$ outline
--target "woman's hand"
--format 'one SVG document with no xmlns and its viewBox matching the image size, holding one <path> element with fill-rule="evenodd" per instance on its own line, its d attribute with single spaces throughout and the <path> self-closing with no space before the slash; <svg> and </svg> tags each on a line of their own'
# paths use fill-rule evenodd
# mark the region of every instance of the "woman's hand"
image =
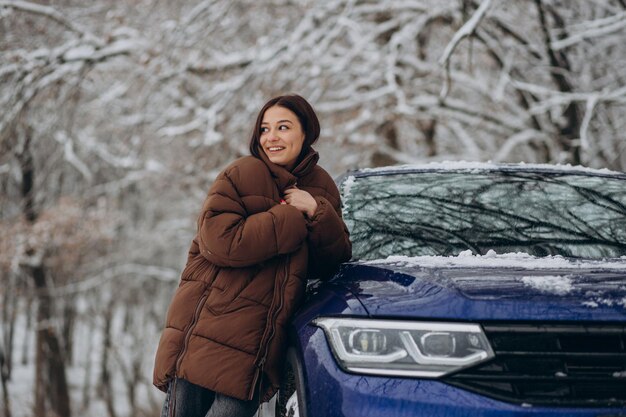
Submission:
<svg viewBox="0 0 626 417">
<path fill-rule="evenodd" d="M 295 207 L 309 217 L 313 216 L 317 208 L 317 202 L 308 191 L 301 190 L 294 186 L 295 187 L 290 188 L 285 191 L 284 199 L 285 203 L 291 205 Z"/>
</svg>

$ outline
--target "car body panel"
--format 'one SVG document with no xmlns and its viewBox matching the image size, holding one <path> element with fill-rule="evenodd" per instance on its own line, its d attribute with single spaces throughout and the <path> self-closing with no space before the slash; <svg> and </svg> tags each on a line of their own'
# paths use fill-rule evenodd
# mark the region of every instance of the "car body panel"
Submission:
<svg viewBox="0 0 626 417">
<path fill-rule="evenodd" d="M 594 270 L 582 269 L 568 270 L 564 269 L 442 268 L 404 267 L 387 264 L 371 265 L 357 263 L 345 265 L 333 281 L 344 285 L 359 298 L 371 316 L 413 319 L 419 318 L 446 319 L 465 321 L 488 320 L 537 320 L 538 316 L 543 320 L 570 320 L 574 317 L 579 321 L 599 321 L 606 322 L 626 320 L 626 261 L 623 270 Z M 571 286 L 565 294 L 558 286 L 551 292 L 530 285 L 533 281 L 546 277 L 552 279 L 562 277 Z"/>
</svg>

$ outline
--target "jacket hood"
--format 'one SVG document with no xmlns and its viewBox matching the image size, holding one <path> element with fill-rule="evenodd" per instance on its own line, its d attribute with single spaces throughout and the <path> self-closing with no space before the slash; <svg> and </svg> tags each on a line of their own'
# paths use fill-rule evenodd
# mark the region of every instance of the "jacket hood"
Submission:
<svg viewBox="0 0 626 417">
<path fill-rule="evenodd" d="M 315 167 L 319 159 L 319 154 L 312 148 L 310 148 L 308 153 L 304 156 L 292 171 L 290 171 L 279 165 L 272 163 L 262 149 L 259 149 L 259 157 L 265 164 L 268 168 L 277 185 L 279 190 L 281 193 L 286 189 L 291 187 L 297 183 L 298 178 L 302 177 L 310 173 Z"/>
<path fill-rule="evenodd" d="M 610 263 L 594 262 L 573 262 L 562 258 L 553 260 L 559 262 L 545 262 L 528 256 L 528 262 L 485 262 L 455 263 L 453 258 L 440 258 L 438 262 L 432 262 L 434 257 L 421 257 L 408 260 L 390 260 L 345 264 L 336 279 L 348 288 L 361 302 L 371 316 L 411 318 L 427 318 L 463 320 L 582 320 L 609 321 L 626 319 L 626 259 L 620 259 Z"/>
</svg>

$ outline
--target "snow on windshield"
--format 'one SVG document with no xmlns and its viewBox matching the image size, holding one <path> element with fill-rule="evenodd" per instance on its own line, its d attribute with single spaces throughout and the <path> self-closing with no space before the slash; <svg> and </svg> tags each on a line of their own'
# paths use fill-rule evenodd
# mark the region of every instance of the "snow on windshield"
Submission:
<svg viewBox="0 0 626 417">
<path fill-rule="evenodd" d="M 464 268 L 471 267 L 494 268 L 552 269 L 590 269 L 599 268 L 604 270 L 615 269 L 626 271 L 626 257 L 609 260 L 591 260 L 566 258 L 558 255 L 554 256 L 538 257 L 521 252 L 498 254 L 490 249 L 485 255 L 473 254 L 471 250 L 462 251 L 458 256 L 417 256 L 413 257 L 403 256 L 390 256 L 384 259 L 373 260 L 364 262 L 364 264 L 376 265 L 387 264 L 398 264 L 409 267 L 455 267 Z"/>
</svg>

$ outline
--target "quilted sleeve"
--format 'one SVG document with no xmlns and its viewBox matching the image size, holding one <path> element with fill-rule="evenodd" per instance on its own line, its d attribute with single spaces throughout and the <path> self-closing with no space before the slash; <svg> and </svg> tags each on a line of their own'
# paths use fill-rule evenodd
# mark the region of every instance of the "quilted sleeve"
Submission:
<svg viewBox="0 0 626 417">
<path fill-rule="evenodd" d="M 333 206 L 330 200 L 322 196 L 314 197 L 318 205 L 315 214 L 307 221 L 309 248 L 309 265 L 313 272 L 313 277 L 324 279 L 329 277 L 337 268 L 340 263 L 350 260 L 352 253 L 352 248 L 349 236 L 349 232 L 341 217 L 340 196 L 336 187 L 333 182 L 328 191 L 332 200 L 336 202 Z"/>
<path fill-rule="evenodd" d="M 247 215 L 240 196 L 228 173 L 225 172 L 219 175 L 209 192 L 198 222 L 198 242 L 200 253 L 214 264 L 223 267 L 242 267 L 251 266 L 280 255 L 291 253 L 300 248 L 307 236 L 306 220 L 299 210 L 291 206 L 278 204 L 264 212 Z"/>
</svg>

